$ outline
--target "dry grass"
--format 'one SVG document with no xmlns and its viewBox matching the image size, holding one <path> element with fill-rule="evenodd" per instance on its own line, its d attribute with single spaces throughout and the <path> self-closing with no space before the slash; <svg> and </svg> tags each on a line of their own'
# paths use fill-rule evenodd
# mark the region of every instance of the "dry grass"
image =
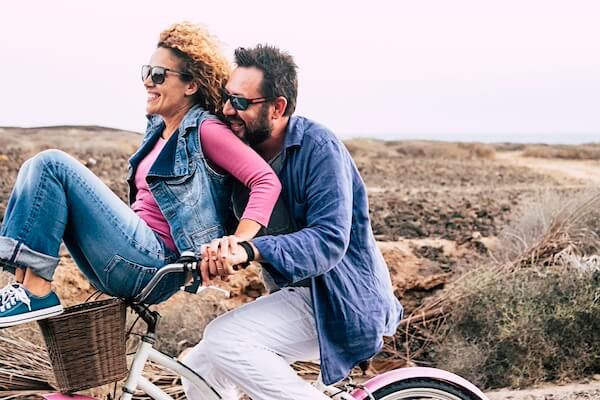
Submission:
<svg viewBox="0 0 600 400">
<path fill-rule="evenodd" d="M 578 160 L 600 160 L 600 144 L 567 145 L 545 145 L 541 144 L 539 145 L 527 145 L 523 152 L 523 156 L 541 158 L 552 158 Z"/>
<path fill-rule="evenodd" d="M 0 336 L 0 393 L 3 399 L 19 394 L 23 395 L 22 391 L 43 391 L 51 389 L 48 383 L 48 372 L 51 367 L 43 347 L 35 344 L 25 338 Z"/>
<path fill-rule="evenodd" d="M 562 193 L 554 191 L 548 191 L 539 195 L 536 201 L 531 203 L 513 218 L 513 222 L 500 233 L 498 249 L 494 252 L 493 256 L 499 264 L 506 264 L 532 266 L 541 265 L 554 265 L 560 257 L 567 253 L 572 253 L 576 255 L 590 255 L 597 254 L 600 249 L 600 195 L 595 191 L 586 191 Z"/>
</svg>

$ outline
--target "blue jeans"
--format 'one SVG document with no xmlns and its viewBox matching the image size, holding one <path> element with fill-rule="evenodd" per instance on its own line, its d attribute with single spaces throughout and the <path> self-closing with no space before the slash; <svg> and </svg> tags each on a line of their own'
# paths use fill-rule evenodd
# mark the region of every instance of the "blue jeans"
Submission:
<svg viewBox="0 0 600 400">
<path fill-rule="evenodd" d="M 147 224 L 110 190 L 97 176 L 75 159 L 60 150 L 47 150 L 26 161 L 21 168 L 9 200 L 0 232 L 0 265 L 12 272 L 17 268 L 29 268 L 40 277 L 51 281 L 59 260 L 58 252 L 62 240 L 81 271 L 97 289 L 116 297 L 131 298 L 137 295 L 159 268 L 176 260 L 177 254 L 167 248 L 162 241 Z M 159 303 L 174 294 L 185 281 L 184 273 L 167 276 L 148 298 L 147 303 Z"/>
</svg>

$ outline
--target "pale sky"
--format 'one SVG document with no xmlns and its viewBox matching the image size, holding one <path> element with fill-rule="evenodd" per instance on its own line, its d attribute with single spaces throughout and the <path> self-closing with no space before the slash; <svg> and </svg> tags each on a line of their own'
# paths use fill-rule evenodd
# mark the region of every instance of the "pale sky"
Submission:
<svg viewBox="0 0 600 400">
<path fill-rule="evenodd" d="M 316 1 L 204 0 L 124 1 L 11 0 L 0 3 L 0 86 L 3 95 L 0 101 L 0 126 L 100 125 L 142 132 L 145 126 L 144 110 L 146 95 L 139 76 L 140 65 L 147 63 L 155 47 L 159 33 L 173 23 L 184 20 L 202 24 L 222 41 L 225 54 L 231 59 L 234 47 L 270 43 L 289 51 L 298 62 L 300 86 L 297 113 L 322 122 L 342 138 L 361 137 L 491 141 L 580 142 L 600 141 L 600 0 L 462 0 Z"/>
</svg>

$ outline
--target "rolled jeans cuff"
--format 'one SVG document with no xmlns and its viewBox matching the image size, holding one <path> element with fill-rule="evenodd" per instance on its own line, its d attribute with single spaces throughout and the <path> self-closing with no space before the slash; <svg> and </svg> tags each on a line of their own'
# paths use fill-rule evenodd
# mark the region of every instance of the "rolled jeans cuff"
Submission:
<svg viewBox="0 0 600 400">
<path fill-rule="evenodd" d="M 50 256 L 31 249 L 23 243 L 8 237 L 0 237 L 0 268 L 8 271 L 14 273 L 16 268 L 30 268 L 35 274 L 48 281 L 52 281 L 54 272 L 59 262 L 59 258 Z"/>
</svg>

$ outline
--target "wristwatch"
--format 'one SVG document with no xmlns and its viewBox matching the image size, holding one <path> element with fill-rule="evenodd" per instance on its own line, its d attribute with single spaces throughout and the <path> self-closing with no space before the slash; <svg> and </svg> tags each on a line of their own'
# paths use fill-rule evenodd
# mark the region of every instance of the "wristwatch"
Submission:
<svg viewBox="0 0 600 400">
<path fill-rule="evenodd" d="M 242 264 L 240 264 L 244 269 L 248 267 L 251 261 L 252 262 L 255 258 L 255 253 L 253 248 L 251 244 L 247 241 L 243 241 L 238 243 L 244 250 L 245 251 L 247 255 L 247 259 L 246 263 Z"/>
</svg>

